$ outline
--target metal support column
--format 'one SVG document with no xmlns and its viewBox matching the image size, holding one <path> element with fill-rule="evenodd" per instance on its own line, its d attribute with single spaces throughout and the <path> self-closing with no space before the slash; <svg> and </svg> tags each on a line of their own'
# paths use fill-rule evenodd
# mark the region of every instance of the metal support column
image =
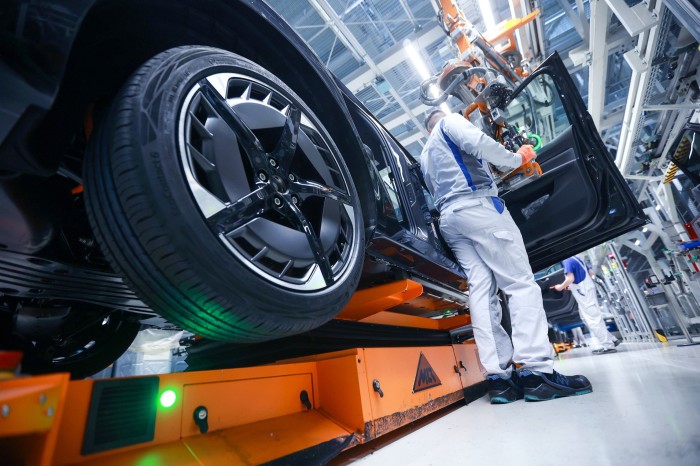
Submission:
<svg viewBox="0 0 700 466">
<path fill-rule="evenodd" d="M 645 334 L 649 341 L 654 341 L 654 330 L 651 324 L 654 320 L 649 313 L 649 310 L 638 286 L 634 285 L 631 281 L 628 275 L 622 268 L 622 261 L 616 246 L 612 243 L 608 243 L 609 250 L 617 264 L 617 268 L 612 270 L 617 279 L 623 282 L 628 292 L 624 294 L 631 306 L 635 322 L 643 338 Z"/>
<path fill-rule="evenodd" d="M 668 284 L 662 284 L 662 287 L 667 294 L 672 300 L 672 305 L 669 307 L 672 313 L 688 342 L 676 346 L 689 346 L 700 345 L 700 342 L 695 342 L 689 332 L 686 320 L 680 311 L 680 304 L 674 292 Z M 677 258 L 676 254 L 671 253 L 672 262 L 676 269 L 680 271 L 680 267 L 678 267 Z M 682 292 L 682 284 L 679 284 L 679 286 Z M 681 275 L 676 279 L 682 280 Z"/>
<path fill-rule="evenodd" d="M 639 341 L 644 339 L 635 323 L 629 317 L 631 306 L 621 290 L 614 283 L 611 274 L 605 276 L 603 282 L 609 302 L 607 304 L 607 311 L 614 316 L 616 323 L 624 341 Z"/>
</svg>

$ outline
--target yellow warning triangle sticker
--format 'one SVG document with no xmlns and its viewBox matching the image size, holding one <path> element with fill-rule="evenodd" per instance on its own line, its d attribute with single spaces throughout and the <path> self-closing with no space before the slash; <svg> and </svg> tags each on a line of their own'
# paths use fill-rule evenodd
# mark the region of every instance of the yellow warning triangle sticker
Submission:
<svg viewBox="0 0 700 466">
<path fill-rule="evenodd" d="M 441 381 L 422 352 L 421 351 L 413 387 L 413 393 L 421 391 L 433 387 L 441 385 Z"/>
</svg>

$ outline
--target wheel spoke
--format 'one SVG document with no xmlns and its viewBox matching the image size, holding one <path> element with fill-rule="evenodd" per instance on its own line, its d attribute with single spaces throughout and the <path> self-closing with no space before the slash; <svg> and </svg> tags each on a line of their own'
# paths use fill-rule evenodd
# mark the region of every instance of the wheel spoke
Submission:
<svg viewBox="0 0 700 466">
<path fill-rule="evenodd" d="M 243 226 L 256 218 L 260 217 L 263 213 L 271 208 L 271 200 L 274 192 L 270 185 L 265 185 L 233 203 L 229 204 L 222 210 L 211 216 L 207 220 L 217 233 L 225 235 Z"/>
<path fill-rule="evenodd" d="M 270 156 L 277 160 L 282 174 L 286 174 L 290 168 L 297 146 L 297 142 L 301 117 L 301 111 L 294 107 L 290 107 L 283 131 L 277 144 Z"/>
<path fill-rule="evenodd" d="M 293 190 L 297 193 L 323 197 L 335 200 L 347 205 L 351 205 L 350 195 L 332 187 L 309 180 L 296 180 L 293 184 Z"/>
<path fill-rule="evenodd" d="M 314 256 L 315 261 L 318 266 L 327 285 L 331 285 L 335 280 L 330 261 L 324 252 L 324 249 L 319 237 L 300 209 L 289 199 L 285 199 L 286 201 L 283 211 L 285 215 L 300 231 L 304 233 Z"/>
<path fill-rule="evenodd" d="M 255 168 L 265 167 L 266 153 L 261 143 L 252 131 L 228 104 L 226 101 L 206 79 L 199 81 L 201 93 L 203 97 L 235 133 L 250 158 L 251 162 Z"/>
<path fill-rule="evenodd" d="M 239 74 L 222 72 L 203 77 L 188 94 L 188 103 L 181 113 L 185 118 L 183 165 L 190 189 L 210 229 L 236 258 L 261 277 L 294 290 L 318 290 L 330 287 L 342 280 L 349 267 L 353 234 L 343 231 L 352 227 L 353 207 L 352 191 L 339 154 L 318 122 L 304 110 L 303 103 L 260 81 Z"/>
</svg>

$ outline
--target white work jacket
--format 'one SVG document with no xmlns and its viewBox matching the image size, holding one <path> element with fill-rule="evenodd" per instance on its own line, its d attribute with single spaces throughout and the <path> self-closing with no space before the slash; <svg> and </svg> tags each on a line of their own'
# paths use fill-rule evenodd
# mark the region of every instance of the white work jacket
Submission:
<svg viewBox="0 0 700 466">
<path fill-rule="evenodd" d="M 433 130 L 420 156 L 421 168 L 428 189 L 433 196 L 435 204 L 439 211 L 455 201 L 469 197 L 479 197 L 498 196 L 498 190 L 486 161 L 498 167 L 517 168 L 522 164 L 522 156 L 507 150 L 499 143 L 490 138 L 460 114 L 450 114 L 443 118 Z"/>
</svg>

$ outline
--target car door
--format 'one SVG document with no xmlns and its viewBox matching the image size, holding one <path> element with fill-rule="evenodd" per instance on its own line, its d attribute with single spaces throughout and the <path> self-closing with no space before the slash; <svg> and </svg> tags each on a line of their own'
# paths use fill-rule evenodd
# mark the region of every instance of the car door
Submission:
<svg viewBox="0 0 700 466">
<path fill-rule="evenodd" d="M 509 123 L 538 137 L 542 141 L 536 149 L 543 174 L 538 179 L 511 191 L 501 193 L 512 216 L 522 232 L 533 270 L 538 270 L 645 224 L 645 215 L 607 151 L 577 90 L 559 56 L 555 53 L 518 87 L 502 109 Z"/>
<path fill-rule="evenodd" d="M 549 321 L 559 321 L 564 318 L 574 317 L 580 320 L 578 313 L 578 307 L 572 292 L 558 291 L 551 288 L 553 285 L 564 282 L 565 274 L 563 266 L 559 261 L 551 266 L 534 274 L 536 281 L 542 292 L 543 304 L 547 318 Z"/>
</svg>

